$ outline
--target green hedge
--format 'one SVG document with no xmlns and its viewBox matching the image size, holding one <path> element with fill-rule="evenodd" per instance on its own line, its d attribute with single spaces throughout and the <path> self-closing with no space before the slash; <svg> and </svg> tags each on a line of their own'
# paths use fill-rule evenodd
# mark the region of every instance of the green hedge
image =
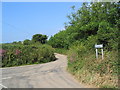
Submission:
<svg viewBox="0 0 120 90">
<path fill-rule="evenodd" d="M 17 45 L 11 44 L 3 44 L 2 47 L 1 51 L 2 63 L 2 67 L 7 67 L 16 66 L 30 64 L 35 64 L 44 63 L 48 62 L 53 61 L 56 59 L 54 55 L 54 50 L 51 46 L 47 45 L 23 45 L 15 44 Z"/>
</svg>

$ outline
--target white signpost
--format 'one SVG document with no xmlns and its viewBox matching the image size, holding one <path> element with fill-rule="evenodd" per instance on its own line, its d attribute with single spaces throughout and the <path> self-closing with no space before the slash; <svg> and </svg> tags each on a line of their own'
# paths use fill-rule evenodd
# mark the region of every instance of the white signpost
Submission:
<svg viewBox="0 0 120 90">
<path fill-rule="evenodd" d="M 102 55 L 102 59 L 104 59 L 103 56 L 103 44 L 98 45 L 96 44 L 95 43 L 96 53 L 96 57 L 98 60 L 98 49 L 101 49 Z"/>
</svg>

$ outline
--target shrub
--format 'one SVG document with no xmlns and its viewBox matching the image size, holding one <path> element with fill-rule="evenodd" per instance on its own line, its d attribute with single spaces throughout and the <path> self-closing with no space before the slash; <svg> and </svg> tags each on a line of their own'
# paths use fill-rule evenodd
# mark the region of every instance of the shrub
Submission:
<svg viewBox="0 0 120 90">
<path fill-rule="evenodd" d="M 38 45 L 40 46 L 36 45 L 26 45 L 28 46 L 24 45 L 18 45 L 8 44 L 10 45 L 4 44 L 6 45 L 2 44 L 4 45 L 2 46 L 5 51 L 6 49 L 6 53 L 5 53 L 3 57 L 2 55 L 2 67 L 18 66 L 18 65 L 33 64 L 44 63 L 48 62 L 53 61 L 56 59 L 54 55 L 54 51 L 52 47 L 48 45 Z"/>
<path fill-rule="evenodd" d="M 81 44 L 75 44 L 72 46 L 71 47 L 69 51 L 68 52 L 68 58 L 70 62 L 73 62 L 79 59 L 79 57 L 82 59 L 87 51 L 86 48 L 83 43 L 79 43 Z"/>
<path fill-rule="evenodd" d="M 66 55 L 68 50 L 63 48 L 53 48 L 55 49 L 55 53 L 65 54 Z"/>
</svg>

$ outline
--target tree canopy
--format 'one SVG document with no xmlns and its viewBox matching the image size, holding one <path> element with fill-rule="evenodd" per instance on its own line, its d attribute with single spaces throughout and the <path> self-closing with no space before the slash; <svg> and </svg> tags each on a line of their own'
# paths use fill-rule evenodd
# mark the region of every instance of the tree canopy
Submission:
<svg viewBox="0 0 120 90">
<path fill-rule="evenodd" d="M 82 41 L 87 42 L 87 44 L 93 43 L 89 41 L 94 41 L 94 43 L 102 44 L 109 49 L 117 49 L 119 35 L 118 34 L 119 27 L 118 27 L 120 23 L 120 14 L 119 16 L 120 10 L 120 3 L 118 2 L 97 2 L 93 3 L 93 2 L 91 3 L 83 3 L 82 7 L 77 10 L 76 12 L 75 7 L 75 6 L 72 7 L 73 11 L 70 15 L 66 16 L 69 18 L 69 22 L 68 23 L 64 23 L 66 24 L 65 26 L 66 30 L 62 31 L 61 31 L 53 36 L 49 39 L 49 45 L 50 43 L 53 47 L 62 48 L 67 48 L 71 46 L 72 44 L 73 43 L 77 41 Z"/>
<path fill-rule="evenodd" d="M 32 36 L 32 41 L 34 42 L 38 42 L 42 44 L 45 44 L 48 37 L 45 35 L 40 34 L 36 34 Z"/>
<path fill-rule="evenodd" d="M 23 44 L 26 45 L 30 45 L 31 43 L 32 42 L 28 39 L 27 39 L 23 41 Z"/>
</svg>

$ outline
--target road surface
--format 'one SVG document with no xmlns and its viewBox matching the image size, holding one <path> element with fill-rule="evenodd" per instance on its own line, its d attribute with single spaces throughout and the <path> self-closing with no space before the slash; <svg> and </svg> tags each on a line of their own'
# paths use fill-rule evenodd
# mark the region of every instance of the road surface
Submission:
<svg viewBox="0 0 120 90">
<path fill-rule="evenodd" d="M 55 54 L 55 55 L 57 58 L 57 60 L 55 61 L 43 64 L 28 65 L 16 67 L 12 67 L 2 68 L 2 83 L 0 85 L 1 87 L 8 88 L 83 88 L 85 87 L 81 85 L 66 71 L 67 63 L 67 56 L 59 54 Z"/>
</svg>

